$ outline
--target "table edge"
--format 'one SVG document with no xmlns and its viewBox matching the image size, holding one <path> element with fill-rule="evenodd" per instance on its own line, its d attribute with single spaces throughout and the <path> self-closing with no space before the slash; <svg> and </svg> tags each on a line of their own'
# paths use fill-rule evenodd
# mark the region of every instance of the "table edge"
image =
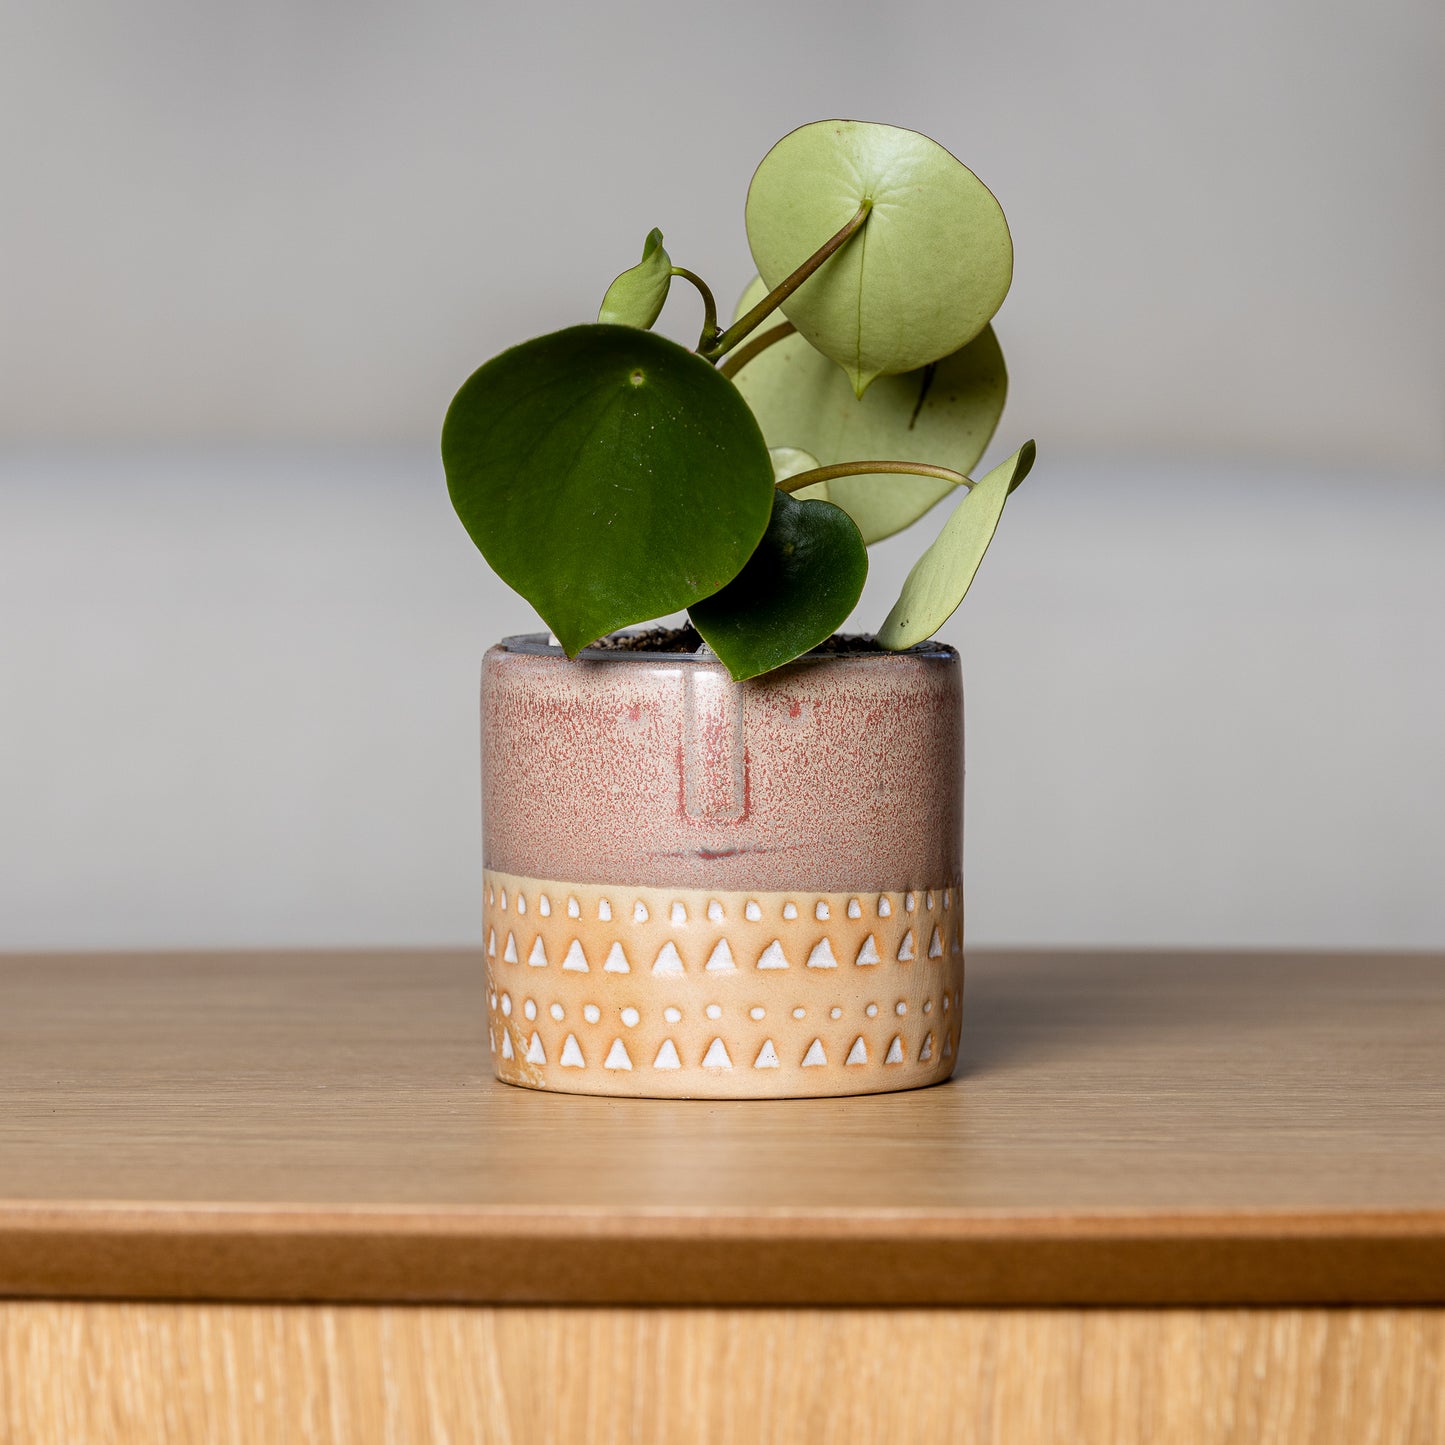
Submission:
<svg viewBox="0 0 1445 1445">
<path fill-rule="evenodd" d="M 775 1211 L 766 1212 L 554 1210 L 543 1214 L 492 1208 L 393 1208 L 0 1201 L 0 1296 L 20 1297 L 517 1304 L 1042 1305 L 1445 1304 L 1445 1208 L 1371 1212 L 1258 1210 L 1204 1214 L 1118 1212 L 1054 1215 Z"/>
</svg>

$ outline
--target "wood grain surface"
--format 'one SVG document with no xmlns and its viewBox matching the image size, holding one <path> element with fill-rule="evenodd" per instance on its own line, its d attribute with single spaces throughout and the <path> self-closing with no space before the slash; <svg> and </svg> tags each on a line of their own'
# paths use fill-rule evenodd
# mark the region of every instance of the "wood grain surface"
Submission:
<svg viewBox="0 0 1445 1445">
<path fill-rule="evenodd" d="M 914 1093 L 828 1101 L 696 1103 L 591 1099 L 508 1089 L 489 1078 L 480 961 L 471 953 L 23 956 L 0 959 L 0 1293 L 14 1295 L 521 1302 L 1066 1304 L 1445 1301 L 1445 958 L 1423 955 L 976 953 L 969 958 L 961 1068 L 952 1083 Z"/>
<path fill-rule="evenodd" d="M 1445 1436 L 1445 1314 L 1431 1311 L 665 1310 L 31 1303 L 0 1304 L 0 1437 L 10 1445 L 417 1445 L 446 1442 L 754 1445 L 836 1441 L 869 1445 L 1434 1445 Z"/>
</svg>

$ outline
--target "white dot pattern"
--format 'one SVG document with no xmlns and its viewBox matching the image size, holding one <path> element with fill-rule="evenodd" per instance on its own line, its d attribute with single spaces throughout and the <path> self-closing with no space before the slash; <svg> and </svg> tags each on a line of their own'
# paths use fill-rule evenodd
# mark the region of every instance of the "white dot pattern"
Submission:
<svg viewBox="0 0 1445 1445">
<path fill-rule="evenodd" d="M 875 894 L 721 894 L 608 887 L 492 874 L 485 880 L 488 1004 L 494 1064 L 504 1080 L 569 1091 L 725 1097 L 873 1091 L 935 1081 L 950 1072 L 958 1052 L 963 954 L 956 886 L 925 886 Z M 502 983 L 526 976 L 529 996 L 518 1003 Z"/>
</svg>

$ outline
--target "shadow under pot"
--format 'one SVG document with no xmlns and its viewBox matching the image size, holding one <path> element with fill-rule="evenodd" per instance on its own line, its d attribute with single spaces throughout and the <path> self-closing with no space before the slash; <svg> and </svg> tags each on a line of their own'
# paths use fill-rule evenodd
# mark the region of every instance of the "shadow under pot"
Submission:
<svg viewBox="0 0 1445 1445">
<path fill-rule="evenodd" d="M 485 654 L 482 685 L 485 940 L 490 1037 L 496 1076 L 509 1084 L 573 1093 L 712 1099 L 835 1096 L 909 1089 L 946 1080 L 957 1059 L 964 970 L 961 881 L 962 693 L 958 653 L 935 643 L 904 653 L 813 654 L 762 678 L 737 684 L 711 656 L 588 649 L 573 661 L 540 637 L 511 637 Z"/>
</svg>

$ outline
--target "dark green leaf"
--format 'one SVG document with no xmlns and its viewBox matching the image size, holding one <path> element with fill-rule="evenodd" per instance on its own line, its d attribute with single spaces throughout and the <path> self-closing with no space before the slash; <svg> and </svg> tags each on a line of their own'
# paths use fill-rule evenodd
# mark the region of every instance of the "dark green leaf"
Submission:
<svg viewBox="0 0 1445 1445">
<path fill-rule="evenodd" d="M 855 525 L 844 511 L 824 501 L 800 501 L 777 491 L 766 535 L 739 575 L 720 592 L 690 606 L 693 625 L 738 681 L 756 676 L 791 661 L 826 640 L 844 622 L 858 601 L 868 571 L 867 551 Z"/>
<path fill-rule="evenodd" d="M 771 460 L 755 420 L 734 387 L 703 360 L 662 336 L 631 328 L 596 324 L 572 328 L 524 343 L 485 363 L 460 389 L 443 424 L 442 453 L 453 503 L 465 527 L 496 572 L 533 604 L 570 655 L 608 631 L 676 611 L 716 592 L 737 575 L 768 527 L 774 490 Z"/>
</svg>

